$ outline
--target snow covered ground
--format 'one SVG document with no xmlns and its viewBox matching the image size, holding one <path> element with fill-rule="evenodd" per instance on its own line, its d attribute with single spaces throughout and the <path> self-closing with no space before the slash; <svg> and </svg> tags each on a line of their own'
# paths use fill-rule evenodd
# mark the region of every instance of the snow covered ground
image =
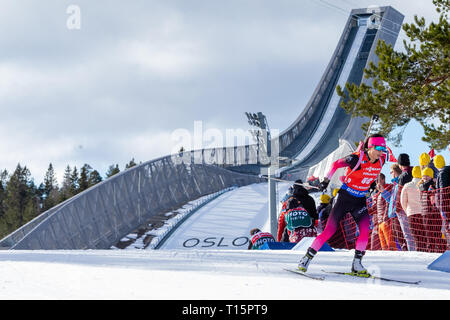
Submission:
<svg viewBox="0 0 450 320">
<path fill-rule="evenodd" d="M 349 271 L 354 251 L 319 252 L 307 273 L 326 277 L 324 281 L 313 280 L 284 271 L 284 267 L 295 268 L 304 251 L 246 250 L 245 238 L 251 228 L 256 226 L 268 232 L 267 184 L 257 184 L 227 192 L 197 211 L 173 233 L 160 250 L 148 250 L 132 249 L 126 250 L 0 251 L 0 299 L 61 299 L 68 300 L 87 299 L 230 300 L 287 300 L 310 299 L 314 300 L 333 299 L 450 299 L 450 273 L 428 270 L 427 266 L 441 255 L 435 254 L 408 252 L 367 252 L 363 263 L 374 275 L 408 281 L 422 280 L 419 286 L 377 281 L 323 273 L 322 269 L 334 271 Z M 279 184 L 279 196 L 283 195 L 289 184 Z"/>
<path fill-rule="evenodd" d="M 203 207 L 179 227 L 166 241 L 160 248 L 165 249 L 225 249 L 229 250 L 234 249 L 247 249 L 250 229 L 259 228 L 270 233 L 268 201 L 268 186 L 266 182 L 260 184 L 254 184 L 236 189 L 228 192 Z M 278 186 L 278 194 L 279 200 L 286 193 L 290 185 L 286 183 L 280 183 Z"/>
<path fill-rule="evenodd" d="M 296 251 L 192 250 L 129 250 L 45 251 L 0 251 L 0 299 L 168 299 L 173 300 L 186 299 L 190 300 L 231 299 L 235 300 L 274 299 L 422 299 L 450 299 L 450 273 L 427 270 L 427 266 L 440 254 L 397 252 L 369 252 L 365 258 L 365 265 L 381 276 L 405 280 L 422 280 L 420 285 L 397 284 L 321 273 L 321 269 L 347 271 L 353 255 L 352 251 L 319 252 L 309 270 L 310 275 L 324 275 L 326 279 L 322 281 L 311 280 L 282 270 L 286 266 L 295 267 L 302 252 Z"/>
</svg>

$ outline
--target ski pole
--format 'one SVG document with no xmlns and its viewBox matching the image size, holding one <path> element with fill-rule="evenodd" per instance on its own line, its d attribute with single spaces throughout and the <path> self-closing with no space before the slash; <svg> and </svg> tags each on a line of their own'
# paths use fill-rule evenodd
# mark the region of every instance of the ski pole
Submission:
<svg viewBox="0 0 450 320">
<path fill-rule="evenodd" d="M 366 140 L 369 135 L 374 122 L 378 121 L 379 120 L 379 116 L 375 114 L 374 114 L 371 119 L 368 129 L 366 133 L 365 139 L 363 140 Z"/>
<path fill-rule="evenodd" d="M 261 176 L 264 177 L 262 178 L 269 179 L 281 182 L 286 182 L 293 183 L 295 185 L 304 186 L 302 187 L 309 188 L 313 188 L 319 190 L 320 190 L 320 188 L 313 186 L 305 184 L 302 184 L 294 182 L 287 180 L 265 176 Z"/>
</svg>

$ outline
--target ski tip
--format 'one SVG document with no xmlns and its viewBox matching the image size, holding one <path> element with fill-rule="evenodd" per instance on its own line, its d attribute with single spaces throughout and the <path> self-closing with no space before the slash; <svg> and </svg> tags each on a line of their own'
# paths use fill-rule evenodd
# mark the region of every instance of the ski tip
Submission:
<svg viewBox="0 0 450 320">
<path fill-rule="evenodd" d="M 321 281 L 326 279 L 324 277 L 320 277 L 307 274 L 304 272 L 298 269 L 290 268 L 284 268 L 282 269 L 288 272 L 295 273 L 295 274 L 303 276 L 310 279 L 316 280 L 320 280 Z"/>
</svg>

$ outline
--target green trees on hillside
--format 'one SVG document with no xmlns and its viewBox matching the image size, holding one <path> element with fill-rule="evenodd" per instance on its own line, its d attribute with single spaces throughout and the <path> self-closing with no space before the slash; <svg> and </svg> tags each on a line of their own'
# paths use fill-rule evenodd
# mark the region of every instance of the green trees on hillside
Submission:
<svg viewBox="0 0 450 320">
<path fill-rule="evenodd" d="M 0 238 L 4 237 L 42 213 L 62 202 L 91 187 L 103 181 L 103 178 L 100 173 L 92 168 L 89 164 L 85 164 L 78 170 L 76 166 L 72 167 L 69 165 L 65 168 L 63 177 L 60 185 L 57 180 L 57 175 L 51 162 L 43 178 L 43 182 L 37 186 L 32 178 L 30 170 L 26 166 L 18 165 L 12 174 L 4 170 L 0 172 Z M 106 179 L 120 172 L 119 166 L 116 164 L 110 166 L 105 175 Z M 125 165 L 125 169 L 130 168 L 136 164 L 133 158 L 130 162 Z"/>
</svg>

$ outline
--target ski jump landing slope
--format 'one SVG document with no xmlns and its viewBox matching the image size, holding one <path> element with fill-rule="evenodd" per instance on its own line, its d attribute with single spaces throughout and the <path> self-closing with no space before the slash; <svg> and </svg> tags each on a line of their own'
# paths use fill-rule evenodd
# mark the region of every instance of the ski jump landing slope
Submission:
<svg viewBox="0 0 450 320">
<path fill-rule="evenodd" d="M 269 230 L 268 187 L 267 183 L 254 184 L 233 190 L 226 193 L 203 207 L 178 227 L 166 241 L 160 247 L 160 249 L 248 249 L 249 231 L 254 228 L 259 228 L 262 230 Z M 278 198 L 280 199 L 286 192 L 290 184 L 283 183 L 278 185 Z"/>
</svg>

